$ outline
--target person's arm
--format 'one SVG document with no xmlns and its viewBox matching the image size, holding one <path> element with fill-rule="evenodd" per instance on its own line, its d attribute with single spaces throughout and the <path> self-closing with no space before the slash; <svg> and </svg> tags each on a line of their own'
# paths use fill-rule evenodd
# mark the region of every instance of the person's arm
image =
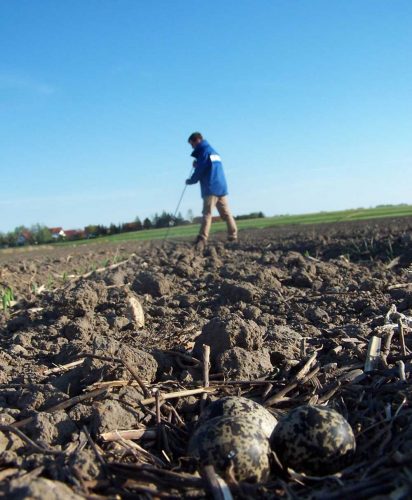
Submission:
<svg viewBox="0 0 412 500">
<path fill-rule="evenodd" d="M 209 166 L 210 162 L 208 153 L 207 155 L 206 153 L 203 158 L 199 158 L 196 162 L 196 164 L 194 161 L 194 171 L 192 175 L 189 179 L 186 180 L 186 184 L 190 185 L 195 184 L 201 179 Z"/>
</svg>

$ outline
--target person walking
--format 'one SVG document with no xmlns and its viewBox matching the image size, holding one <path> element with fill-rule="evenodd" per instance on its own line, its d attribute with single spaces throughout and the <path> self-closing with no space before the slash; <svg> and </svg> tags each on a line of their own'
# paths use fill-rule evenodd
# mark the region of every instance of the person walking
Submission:
<svg viewBox="0 0 412 500">
<path fill-rule="evenodd" d="M 215 207 L 216 207 L 221 218 L 226 222 L 227 226 L 228 240 L 232 242 L 237 242 L 237 228 L 235 220 L 230 211 L 228 203 L 228 193 L 227 184 L 220 156 L 203 137 L 200 132 L 195 132 L 190 135 L 188 141 L 194 150 L 190 155 L 196 159 L 193 162 L 194 171 L 191 177 L 185 181 L 188 186 L 200 182 L 203 203 L 202 220 L 199 234 L 195 242 L 196 247 L 200 250 L 204 248 L 208 239 L 212 220 L 212 214 Z"/>
</svg>

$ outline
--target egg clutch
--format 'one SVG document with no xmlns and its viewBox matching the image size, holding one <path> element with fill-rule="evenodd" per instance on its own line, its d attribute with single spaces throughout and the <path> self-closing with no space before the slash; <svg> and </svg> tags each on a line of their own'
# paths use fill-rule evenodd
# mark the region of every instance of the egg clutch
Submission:
<svg viewBox="0 0 412 500">
<path fill-rule="evenodd" d="M 200 467 L 206 465 L 213 465 L 218 474 L 224 476 L 229 469 L 237 481 L 247 481 L 260 482 L 268 480 L 271 470 L 270 456 L 273 451 L 284 468 L 291 468 L 297 472 L 319 476 L 333 474 L 350 465 L 355 453 L 356 445 L 354 434 L 348 422 L 335 410 L 319 406 L 300 406 L 291 411 L 278 421 L 268 410 L 258 403 L 243 397 L 228 396 L 214 401 L 204 410 L 190 439 L 188 447 L 188 455 L 197 461 Z"/>
</svg>

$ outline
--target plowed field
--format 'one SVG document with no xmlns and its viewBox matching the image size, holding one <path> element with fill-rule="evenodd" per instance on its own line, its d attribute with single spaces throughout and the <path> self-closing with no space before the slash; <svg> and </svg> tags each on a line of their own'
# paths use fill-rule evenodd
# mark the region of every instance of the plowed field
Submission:
<svg viewBox="0 0 412 500">
<path fill-rule="evenodd" d="M 261 484 L 236 482 L 230 471 L 223 477 L 235 498 L 384 498 L 409 498 L 412 493 L 412 423 L 410 363 L 412 346 L 412 218 L 405 218 L 244 231 L 237 245 L 226 244 L 222 235 L 215 235 L 203 253 L 196 253 L 189 241 L 101 243 L 78 247 L 49 247 L 0 254 L 0 290 L 10 286 L 16 302 L 0 315 L 0 492 L 12 498 L 204 498 L 218 495 L 199 465 L 187 455 L 187 444 L 202 408 L 212 400 L 228 394 L 243 395 L 265 405 L 278 419 L 297 406 L 311 404 L 334 408 L 348 420 L 356 436 L 357 448 L 353 462 L 334 476 L 312 477 L 282 467 L 282 457 L 271 456 L 272 469 L 269 481 Z M 366 359 L 372 337 L 380 338 L 381 346 L 377 359 Z M 210 368 L 205 377 L 203 344 L 210 346 Z M 373 364 L 365 371 L 365 361 Z"/>
</svg>

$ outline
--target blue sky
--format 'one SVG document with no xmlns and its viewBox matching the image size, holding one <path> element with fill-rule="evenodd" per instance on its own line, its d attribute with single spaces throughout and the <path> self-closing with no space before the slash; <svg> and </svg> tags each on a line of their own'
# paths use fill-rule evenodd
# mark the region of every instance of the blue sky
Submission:
<svg viewBox="0 0 412 500">
<path fill-rule="evenodd" d="M 222 156 L 229 184 L 231 209 L 237 214 L 262 210 L 268 215 L 332 210 L 389 203 L 412 203 L 412 2 L 408 0 L 189 0 L 110 0 L 72 0 L 68 2 L 49 0 L 4 0 L 0 1 L 0 232 L 35 223 L 73 228 L 95 223 L 125 222 L 166 210 L 173 213 L 191 165 L 187 136 L 199 129 Z M 198 185 L 187 189 L 181 211 L 200 213 L 201 203 Z"/>
</svg>

